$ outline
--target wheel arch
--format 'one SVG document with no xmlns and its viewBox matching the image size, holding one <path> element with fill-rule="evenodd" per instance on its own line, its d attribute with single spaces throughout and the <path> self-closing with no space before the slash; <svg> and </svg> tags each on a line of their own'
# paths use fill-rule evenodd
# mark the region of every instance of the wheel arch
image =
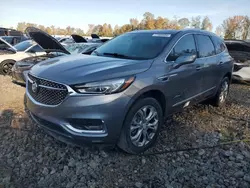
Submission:
<svg viewBox="0 0 250 188">
<path fill-rule="evenodd" d="M 132 97 L 127 106 L 125 112 L 125 114 L 123 122 L 123 124 L 126 118 L 127 114 L 134 104 L 139 100 L 146 97 L 151 97 L 157 100 L 161 107 L 164 115 L 166 111 L 167 102 L 166 97 L 161 89 L 156 87 L 154 88 L 148 87 L 150 88 L 145 88 L 138 92 L 137 93 L 137 94 Z"/>
</svg>

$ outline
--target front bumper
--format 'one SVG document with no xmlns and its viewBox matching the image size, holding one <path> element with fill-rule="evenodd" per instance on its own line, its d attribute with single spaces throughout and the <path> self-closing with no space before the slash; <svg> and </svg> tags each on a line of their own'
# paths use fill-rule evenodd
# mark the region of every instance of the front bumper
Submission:
<svg viewBox="0 0 250 188">
<path fill-rule="evenodd" d="M 130 98 L 122 93 L 115 94 L 109 95 L 94 95 L 69 94 L 66 98 L 61 104 L 53 106 L 47 105 L 42 104 L 35 101 L 29 93 L 27 89 L 26 92 L 27 98 L 26 105 L 28 110 L 33 120 L 35 120 L 40 126 L 42 128 L 61 141 L 73 143 L 79 145 L 83 145 L 87 143 L 99 143 L 112 144 L 116 143 L 121 131 L 124 118 L 125 118 L 127 106 L 129 104 Z M 99 130 L 88 130 L 79 128 L 79 124 L 84 124 L 85 120 L 91 121 L 92 120 L 103 123 L 103 129 Z"/>
</svg>

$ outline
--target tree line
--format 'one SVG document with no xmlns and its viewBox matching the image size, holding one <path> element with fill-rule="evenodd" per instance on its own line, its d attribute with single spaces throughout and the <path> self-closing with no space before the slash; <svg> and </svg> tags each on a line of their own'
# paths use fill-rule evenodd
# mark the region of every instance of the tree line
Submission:
<svg viewBox="0 0 250 188">
<path fill-rule="evenodd" d="M 93 33 L 100 35 L 98 36 L 110 37 L 134 30 L 147 29 L 145 30 L 158 29 L 176 29 L 193 28 L 211 31 L 213 30 L 213 25 L 211 21 L 208 16 L 203 17 L 199 16 L 193 17 L 189 19 L 184 17 L 185 18 L 179 18 L 175 17 L 171 19 L 159 16 L 160 17 L 156 17 L 151 13 L 146 11 L 143 15 L 143 19 L 139 21 L 139 20 L 135 18 L 130 18 L 129 23 L 121 26 L 117 25 L 113 28 L 112 28 L 111 24 L 106 23 L 97 25 L 91 24 L 88 25 L 88 29 L 85 33 L 81 28 L 75 28 L 70 26 L 63 28 L 53 26 L 46 26 L 30 23 L 22 22 L 18 23 L 16 29 L 20 31 L 24 31 L 28 26 L 33 26 L 38 28 L 52 35 L 66 35 L 77 34 L 82 36 L 85 35 L 89 35 Z M 225 19 L 222 24 L 215 28 L 215 33 L 223 38 L 228 39 L 240 39 L 245 40 L 250 37 L 250 18 L 247 16 L 243 16 L 239 15 Z"/>
</svg>

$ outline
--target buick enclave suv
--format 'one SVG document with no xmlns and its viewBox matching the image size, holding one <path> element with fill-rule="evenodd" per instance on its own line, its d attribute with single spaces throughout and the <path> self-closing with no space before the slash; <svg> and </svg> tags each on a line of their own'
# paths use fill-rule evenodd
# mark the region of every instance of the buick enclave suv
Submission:
<svg viewBox="0 0 250 188">
<path fill-rule="evenodd" d="M 152 30 L 148 31 L 134 31 L 116 37 L 94 51 L 91 56 L 72 55 L 50 59 L 39 63 L 32 68 L 28 76 L 26 91 L 27 98 L 25 103 L 32 118 L 46 131 L 60 140 L 75 143 L 81 145 L 85 143 L 97 143 L 116 144 L 125 151 L 131 153 L 139 153 L 145 151 L 154 143 L 166 117 L 191 105 L 205 101 L 216 106 L 222 105 L 227 97 L 233 68 L 233 59 L 229 54 L 223 41 L 213 33 L 197 30 Z"/>
</svg>

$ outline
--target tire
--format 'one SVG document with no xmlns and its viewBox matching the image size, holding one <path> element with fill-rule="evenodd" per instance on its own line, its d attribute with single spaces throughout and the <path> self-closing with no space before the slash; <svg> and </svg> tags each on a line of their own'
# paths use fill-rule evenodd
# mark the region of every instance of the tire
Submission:
<svg viewBox="0 0 250 188">
<path fill-rule="evenodd" d="M 163 123 L 163 114 L 162 109 L 159 103 L 156 99 L 152 98 L 145 98 L 138 100 L 132 107 L 127 114 L 125 119 L 119 140 L 117 144 L 119 148 L 128 153 L 133 154 L 138 154 L 145 151 L 154 144 L 156 140 L 159 133 L 159 131 Z M 148 128 L 149 124 L 147 126 L 146 120 L 143 115 L 143 109 L 147 117 L 150 117 L 149 114 L 157 114 L 149 121 L 147 121 L 151 124 L 151 128 Z M 142 135 L 138 137 L 142 138 L 140 139 L 136 139 L 132 142 L 132 137 L 136 138 L 136 135 Z M 132 125 L 132 120 L 137 120 L 133 122 L 137 121 L 137 125 Z M 138 125 L 140 128 L 135 128 Z M 133 127 L 134 129 L 132 132 L 131 130 Z M 142 133 L 140 134 L 136 134 L 140 132 Z M 145 142 L 145 138 L 149 138 L 146 140 Z M 141 131 L 139 130 L 144 129 Z M 147 137 L 144 136 L 147 135 Z"/>
<path fill-rule="evenodd" d="M 15 63 L 15 61 L 13 60 L 5 60 L 1 62 L 0 65 L 0 74 L 5 75 L 3 76 L 7 75 L 11 75 L 11 70 L 13 66 Z"/>
<path fill-rule="evenodd" d="M 210 104 L 216 107 L 219 107 L 224 105 L 229 92 L 230 82 L 228 77 L 224 77 L 222 81 L 221 82 L 220 86 L 214 98 L 211 99 L 209 103 Z M 223 94 L 223 99 L 221 98 L 222 96 Z M 221 93 L 224 92 L 226 93 Z"/>
</svg>

